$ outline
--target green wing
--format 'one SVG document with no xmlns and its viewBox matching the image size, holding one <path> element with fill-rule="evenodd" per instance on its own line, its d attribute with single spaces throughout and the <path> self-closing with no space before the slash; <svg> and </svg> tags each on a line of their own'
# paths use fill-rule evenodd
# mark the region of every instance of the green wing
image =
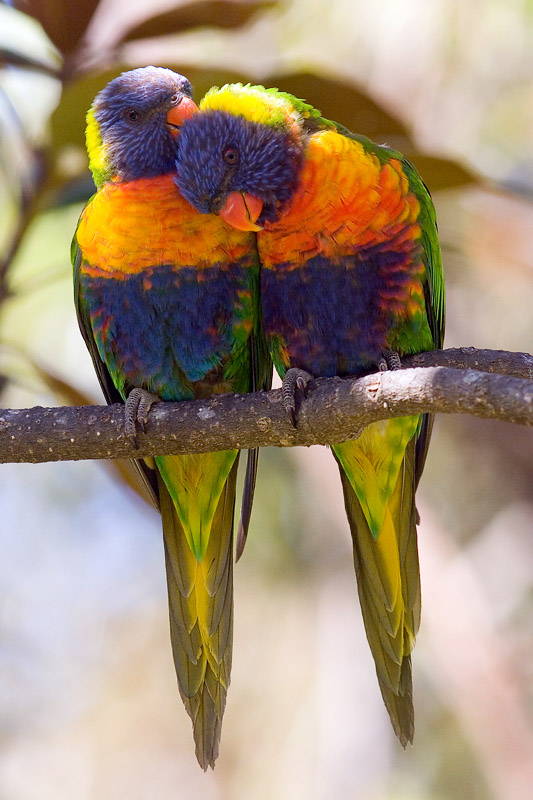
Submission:
<svg viewBox="0 0 533 800">
<path fill-rule="evenodd" d="M 428 189 L 414 166 L 406 159 L 402 157 L 402 165 L 409 182 L 411 189 L 420 202 L 420 220 L 424 250 L 423 256 L 427 277 L 426 310 L 435 348 L 440 349 L 443 344 L 445 328 L 445 290 L 443 268 L 437 226 L 435 209 Z"/>
</svg>

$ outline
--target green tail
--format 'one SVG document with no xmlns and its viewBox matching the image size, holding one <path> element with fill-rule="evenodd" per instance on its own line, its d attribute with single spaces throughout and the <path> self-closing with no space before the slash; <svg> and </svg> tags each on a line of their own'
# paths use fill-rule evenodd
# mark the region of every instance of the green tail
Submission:
<svg viewBox="0 0 533 800">
<path fill-rule="evenodd" d="M 339 465 L 346 509 L 352 536 L 355 571 L 366 634 L 375 663 L 381 693 L 395 732 L 404 748 L 414 737 L 414 713 L 412 700 L 411 653 L 420 622 L 420 587 L 416 527 L 417 514 L 414 501 L 415 483 L 415 459 L 417 418 L 404 418 L 369 425 L 358 440 L 332 447 Z M 389 447 L 394 439 L 396 455 L 391 455 Z"/>
<path fill-rule="evenodd" d="M 230 679 L 232 652 L 233 610 L 233 528 L 238 454 L 236 450 L 195 456 L 176 456 L 156 459 L 159 470 L 158 478 L 165 550 L 169 605 L 171 642 L 180 693 L 187 711 L 192 720 L 197 759 L 204 770 L 213 766 L 218 755 L 222 721 Z M 210 463 L 219 467 L 222 462 L 226 469 L 214 479 L 201 485 L 201 491 L 195 491 L 199 478 Z M 181 482 L 179 506 L 174 498 L 177 493 L 175 481 L 169 493 L 166 481 L 178 475 Z M 187 491 L 192 526 L 187 526 Z"/>
</svg>

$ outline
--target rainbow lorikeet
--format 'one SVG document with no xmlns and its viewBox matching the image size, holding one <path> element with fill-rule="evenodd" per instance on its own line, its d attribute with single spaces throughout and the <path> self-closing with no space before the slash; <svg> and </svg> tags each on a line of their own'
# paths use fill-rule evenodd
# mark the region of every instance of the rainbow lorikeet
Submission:
<svg viewBox="0 0 533 800">
<path fill-rule="evenodd" d="M 274 364 L 283 379 L 288 411 L 294 412 L 294 391 L 312 376 L 356 376 L 399 364 L 399 356 L 442 347 L 444 324 L 444 286 L 434 207 L 428 191 L 414 167 L 400 153 L 359 136 L 326 119 L 306 103 L 278 90 L 237 84 L 210 90 L 200 105 L 200 113 L 185 122 L 178 144 L 177 182 L 181 192 L 201 213 L 218 214 L 240 230 L 254 230 L 261 265 L 260 290 L 264 329 Z M 411 667 L 411 653 L 420 621 L 420 587 L 416 534 L 417 514 L 414 495 L 424 464 L 433 420 L 425 415 L 386 420 L 369 425 L 358 439 L 339 443 L 332 448 L 339 467 L 352 539 L 358 588 L 366 632 L 375 662 L 380 688 L 395 731 L 404 747 L 414 734 Z"/>
<path fill-rule="evenodd" d="M 236 231 L 218 217 L 205 218 L 180 196 L 174 181 L 176 146 L 182 121 L 197 111 L 188 79 L 167 69 L 149 67 L 126 72 L 109 83 L 97 96 L 87 116 L 87 147 L 97 191 L 82 212 L 73 241 L 75 299 L 80 326 L 108 403 L 126 401 L 126 431 L 134 436 L 137 422 L 142 425 L 154 399 L 177 400 L 206 397 L 214 393 L 247 392 L 260 387 L 259 349 L 254 333 L 258 304 L 258 266 L 252 234 Z M 233 609 L 233 528 L 238 450 L 195 455 L 168 456 L 137 462 L 162 513 L 170 614 L 171 639 L 180 692 L 193 724 L 197 758 L 202 767 L 213 766 L 218 753 L 220 732 L 231 668 Z M 247 475 L 254 483 L 256 460 Z M 250 504 L 254 486 L 248 486 L 246 502 Z"/>
</svg>

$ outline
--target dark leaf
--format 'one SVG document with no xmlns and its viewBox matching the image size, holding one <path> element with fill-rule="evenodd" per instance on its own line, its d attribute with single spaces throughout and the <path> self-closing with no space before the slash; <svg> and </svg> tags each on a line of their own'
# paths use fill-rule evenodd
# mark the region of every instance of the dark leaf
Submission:
<svg viewBox="0 0 533 800">
<path fill-rule="evenodd" d="M 266 81 L 267 85 L 280 88 L 306 100 L 319 109 L 325 117 L 340 123 L 353 132 L 362 134 L 379 143 L 383 143 L 398 149 L 413 162 L 432 191 L 459 187 L 479 182 L 480 178 L 473 171 L 453 161 L 427 155 L 420 154 L 403 123 L 384 109 L 364 93 L 343 81 L 326 78 L 308 73 L 283 76 L 271 76 Z"/>
<path fill-rule="evenodd" d="M 257 0 L 251 3 L 244 0 L 206 0 L 202 2 L 190 3 L 146 20 L 130 29 L 122 41 L 129 41 L 172 34 L 190 30 L 199 27 L 237 28 L 243 26 L 256 14 L 260 11 L 274 7 L 278 4 L 273 0 Z"/>
<path fill-rule="evenodd" d="M 400 149 L 410 146 L 411 140 L 406 127 L 398 118 L 389 113 L 366 94 L 349 83 L 339 79 L 326 78 L 312 73 L 297 73 L 288 75 L 273 75 L 264 80 L 267 86 L 274 86 L 307 101 L 320 110 L 323 116 L 342 124 L 352 132 L 365 135 L 378 143 L 385 143 Z"/>
<path fill-rule="evenodd" d="M 428 155 L 416 154 L 411 155 L 406 153 L 419 172 L 431 192 L 442 190 L 462 187 L 466 185 L 479 184 L 483 182 L 482 178 L 472 170 L 454 161 Z"/>
<path fill-rule="evenodd" d="M 85 204 L 95 192 L 96 188 L 91 175 L 88 170 L 81 175 L 66 182 L 62 181 L 58 181 L 57 187 L 47 207 L 54 207 L 67 206 L 73 204 Z"/>
<path fill-rule="evenodd" d="M 0 65 L 9 65 L 23 68 L 46 74 L 55 77 L 60 77 L 60 64 L 55 67 L 49 63 L 35 59 L 30 56 L 4 48 L 0 48 Z"/>
<path fill-rule="evenodd" d="M 19 9 L 36 19 L 41 23 L 48 36 L 58 49 L 64 53 L 68 53 L 74 50 L 78 44 L 91 20 L 100 0 L 39 0 L 18 0 L 16 4 Z"/>
</svg>

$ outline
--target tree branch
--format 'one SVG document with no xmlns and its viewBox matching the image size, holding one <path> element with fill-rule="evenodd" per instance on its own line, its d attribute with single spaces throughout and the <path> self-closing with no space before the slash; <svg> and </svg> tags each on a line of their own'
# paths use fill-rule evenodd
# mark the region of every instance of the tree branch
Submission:
<svg viewBox="0 0 533 800">
<path fill-rule="evenodd" d="M 297 430 L 292 426 L 283 408 L 280 390 L 244 395 L 220 395 L 207 400 L 157 404 L 151 409 L 146 433 L 138 432 L 137 450 L 124 434 L 124 410 L 122 405 L 20 409 L 0 411 L 0 462 L 42 462 L 46 461 L 136 457 L 264 446 L 284 446 L 330 444 L 357 437 L 367 424 L 385 418 L 424 413 L 462 413 L 533 426 L 533 355 L 462 348 L 422 354 L 403 359 L 403 370 L 378 373 L 357 379 L 317 379 L 310 384 L 307 398 L 300 405 Z"/>
</svg>

